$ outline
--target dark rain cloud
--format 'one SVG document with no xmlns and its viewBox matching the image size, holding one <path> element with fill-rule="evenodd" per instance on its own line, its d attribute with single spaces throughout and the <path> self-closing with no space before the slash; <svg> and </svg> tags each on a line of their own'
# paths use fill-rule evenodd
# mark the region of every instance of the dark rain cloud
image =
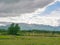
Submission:
<svg viewBox="0 0 60 45">
<path fill-rule="evenodd" d="M 47 5 L 55 0 L 0 0 L 0 18 L 1 16 L 13 16 L 13 15 L 16 16 L 17 14 L 29 13 L 35 11 L 36 9 L 45 7 Z M 7 15 L 7 13 L 10 13 Z M 5 12 L 6 14 L 4 14 Z M 15 13 L 15 14 L 12 13 Z M 16 14 L 16 15 L 15 14 Z"/>
</svg>

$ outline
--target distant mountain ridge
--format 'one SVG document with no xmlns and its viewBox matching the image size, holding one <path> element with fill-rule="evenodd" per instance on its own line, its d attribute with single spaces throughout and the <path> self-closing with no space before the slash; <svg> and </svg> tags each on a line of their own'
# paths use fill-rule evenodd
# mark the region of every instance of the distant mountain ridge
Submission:
<svg viewBox="0 0 60 45">
<path fill-rule="evenodd" d="M 36 24 L 30 24 L 22 23 L 18 23 L 21 28 L 21 30 L 35 30 L 33 29 L 38 30 L 42 30 L 55 31 L 60 31 L 60 26 L 56 26 L 56 27 L 48 25 L 44 25 L 40 24 L 42 25 Z M 7 26 L 0 26 L 0 29 L 6 29 L 11 25 L 9 24 L 5 25 Z"/>
</svg>

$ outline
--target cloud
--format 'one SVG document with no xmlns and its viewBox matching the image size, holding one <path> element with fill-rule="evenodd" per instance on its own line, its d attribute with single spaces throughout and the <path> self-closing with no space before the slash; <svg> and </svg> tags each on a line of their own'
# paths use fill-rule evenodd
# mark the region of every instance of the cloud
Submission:
<svg viewBox="0 0 60 45">
<path fill-rule="evenodd" d="M 60 1 L 60 0 L 56 0 L 59 1 Z"/>
<path fill-rule="evenodd" d="M 13 16 L 12 13 L 18 14 L 22 14 L 29 13 L 33 12 L 39 8 L 42 8 L 54 1 L 55 0 L 0 0 L 0 13 L 5 13 L 5 15 L 0 14 L 2 15 L 0 16 Z M 7 13 L 10 13 L 10 15 L 7 15 Z"/>
<path fill-rule="evenodd" d="M 58 9 L 52 12 L 52 13 L 48 15 L 48 14 L 45 16 L 36 15 L 32 13 L 28 14 L 30 15 L 27 14 L 23 15 L 23 14 L 19 16 L 13 17 L 2 17 L 0 18 L 0 22 L 11 22 L 18 23 L 22 23 L 35 24 L 40 24 L 53 26 L 59 26 L 60 24 L 60 14 L 59 16 L 60 12 L 60 9 Z"/>
<path fill-rule="evenodd" d="M 41 16 L 48 14 L 49 14 L 54 11 L 60 8 L 60 2 L 58 1 L 56 1 L 46 7 L 46 9 L 39 15 L 43 15 Z"/>
<path fill-rule="evenodd" d="M 46 14 L 46 16 L 41 16 L 37 14 L 43 13 L 42 13 L 48 6 L 53 5 L 56 1 L 55 1 L 46 6 L 41 7 L 31 13 L 28 13 L 28 12 L 22 14 L 21 13 L 16 13 L 13 11 L 13 13 L 12 13 L 8 11 L 9 13 L 1 13 L 1 15 L 5 15 L 4 17 L 2 17 L 0 18 L 0 22 L 28 23 L 28 24 L 44 24 L 44 25 L 59 26 L 59 22 L 60 22 L 60 15 L 59 14 L 60 14 L 60 9 L 58 9 L 50 13 L 50 14 Z M 11 15 L 17 15 L 17 16 L 11 16 L 11 17 L 8 16 L 9 15 L 11 14 Z M 15 6 L 13 7 L 12 11 L 14 8 Z M 32 9 L 34 9 L 32 8 Z M 7 16 L 6 15 L 7 14 Z M 20 15 L 18 16 L 18 15 Z M 39 2 L 39 1 L 38 1 Z M 36 2 L 37 3 L 37 2 Z M 36 4 L 35 5 L 36 5 Z M 36 7 L 35 7 L 36 8 Z M 19 9 L 19 8 L 18 8 Z M 23 8 L 24 9 L 24 8 Z M 27 8 L 28 9 L 28 8 Z M 5 16 L 6 16 L 6 17 Z M 7 16 L 8 16 L 8 17 Z"/>
</svg>

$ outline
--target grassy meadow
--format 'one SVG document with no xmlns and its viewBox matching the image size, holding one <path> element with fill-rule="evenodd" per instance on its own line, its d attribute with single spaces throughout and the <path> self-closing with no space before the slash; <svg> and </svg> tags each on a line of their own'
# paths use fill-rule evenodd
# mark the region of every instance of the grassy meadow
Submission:
<svg viewBox="0 0 60 45">
<path fill-rule="evenodd" d="M 20 32 L 20 35 L 19 36 L 13 35 L 0 35 L 0 45 L 60 45 L 60 34 L 56 34 L 46 33 L 38 33 L 34 32 L 36 33 L 28 32 Z M 21 36 L 21 34 L 22 34 L 22 35 Z"/>
<path fill-rule="evenodd" d="M 37 30 L 19 30 L 19 28 L 16 24 L 16 27 L 12 27 L 13 23 L 8 29 L 8 30 L 3 29 L 5 30 L 1 29 L 3 30 L 0 29 L 0 45 L 60 45 L 60 31 L 51 31 Z M 17 31 L 17 29 L 18 29 L 18 30 Z"/>
</svg>

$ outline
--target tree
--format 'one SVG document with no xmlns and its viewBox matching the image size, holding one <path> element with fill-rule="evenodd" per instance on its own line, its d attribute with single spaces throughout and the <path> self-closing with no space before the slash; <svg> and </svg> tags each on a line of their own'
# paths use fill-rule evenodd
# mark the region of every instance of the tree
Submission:
<svg viewBox="0 0 60 45">
<path fill-rule="evenodd" d="M 14 30 L 14 34 L 17 35 L 17 34 L 20 29 L 20 27 L 17 23 L 14 28 L 16 28 Z"/>
<path fill-rule="evenodd" d="M 17 24 L 12 23 L 8 29 L 8 34 L 14 35 L 18 35 L 17 34 L 20 29 L 19 25 Z"/>
<path fill-rule="evenodd" d="M 10 26 L 9 28 L 8 26 L 8 34 L 13 34 L 14 27 L 14 23 L 13 22 Z"/>
</svg>

